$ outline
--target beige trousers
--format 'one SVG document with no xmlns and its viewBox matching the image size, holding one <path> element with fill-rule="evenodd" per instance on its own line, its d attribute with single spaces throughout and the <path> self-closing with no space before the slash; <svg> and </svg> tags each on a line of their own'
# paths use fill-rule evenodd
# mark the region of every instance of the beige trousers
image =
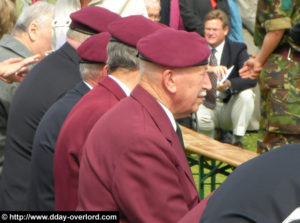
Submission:
<svg viewBox="0 0 300 223">
<path fill-rule="evenodd" d="M 240 136 L 244 136 L 254 111 L 254 105 L 255 95 L 251 89 L 247 89 L 237 94 L 232 96 L 228 103 L 218 102 L 214 110 L 208 108 L 201 104 L 197 112 L 197 131 L 214 138 L 215 136 L 215 129 L 220 128 L 224 130 L 232 130 L 234 135 Z"/>
</svg>

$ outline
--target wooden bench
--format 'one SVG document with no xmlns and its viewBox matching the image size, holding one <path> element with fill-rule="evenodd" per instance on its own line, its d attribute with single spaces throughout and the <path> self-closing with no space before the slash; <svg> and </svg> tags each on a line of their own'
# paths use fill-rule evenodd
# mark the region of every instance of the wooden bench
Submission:
<svg viewBox="0 0 300 223">
<path fill-rule="evenodd" d="M 257 153 L 231 145 L 232 144 L 223 143 L 190 129 L 183 126 L 180 126 L 182 133 L 185 146 L 187 153 L 196 154 L 200 156 L 197 161 L 199 165 L 199 192 L 201 197 L 204 198 L 204 188 L 205 180 L 210 177 L 211 179 L 211 191 L 215 189 L 216 184 L 215 179 L 215 175 L 218 173 L 228 176 L 230 173 L 229 171 L 243 163 L 259 155 Z M 209 169 L 209 173 L 204 174 L 204 168 Z M 190 164 L 195 164 L 195 159 L 191 160 L 190 158 Z M 209 163 L 207 158 L 211 161 Z M 227 165 L 221 165 L 225 163 Z"/>
</svg>

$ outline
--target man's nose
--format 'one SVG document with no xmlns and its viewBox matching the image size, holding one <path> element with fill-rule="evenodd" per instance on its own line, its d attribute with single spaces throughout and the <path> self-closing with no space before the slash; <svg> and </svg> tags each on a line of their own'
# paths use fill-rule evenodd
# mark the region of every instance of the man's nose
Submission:
<svg viewBox="0 0 300 223">
<path fill-rule="evenodd" d="M 206 71 L 204 78 L 203 89 L 210 90 L 212 88 L 212 84 L 209 77 L 207 72 Z"/>
</svg>

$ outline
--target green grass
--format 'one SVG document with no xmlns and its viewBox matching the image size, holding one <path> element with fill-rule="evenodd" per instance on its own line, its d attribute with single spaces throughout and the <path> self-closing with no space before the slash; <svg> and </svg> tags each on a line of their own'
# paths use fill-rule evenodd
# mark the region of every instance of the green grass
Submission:
<svg viewBox="0 0 300 223">
<path fill-rule="evenodd" d="M 257 142 L 258 136 L 259 138 L 258 133 L 254 132 L 247 134 L 243 139 L 243 143 L 244 149 L 250 150 L 251 151 L 256 152 Z M 191 167 L 191 171 L 192 171 L 197 188 L 199 188 L 199 166 L 197 165 L 195 165 Z M 209 178 L 205 180 L 204 193 L 204 197 L 208 195 L 209 194 L 211 190 L 210 185 L 210 179 L 212 178 Z M 216 177 L 216 183 L 217 181 L 216 187 L 217 187 L 225 181 L 226 178 L 227 177 L 222 174 L 217 174 Z M 208 170 L 205 170 L 205 172 L 208 172 Z M 192 158 L 196 158 L 195 156 Z"/>
<path fill-rule="evenodd" d="M 257 141 L 259 138 L 258 133 L 254 132 L 252 133 L 250 133 L 246 135 L 243 139 L 243 145 L 245 149 L 255 152 L 257 151 Z"/>
</svg>

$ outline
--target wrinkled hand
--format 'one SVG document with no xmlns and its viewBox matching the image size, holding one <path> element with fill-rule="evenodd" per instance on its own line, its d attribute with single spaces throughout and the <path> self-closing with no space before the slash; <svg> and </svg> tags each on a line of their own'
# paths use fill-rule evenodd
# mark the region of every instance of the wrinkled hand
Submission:
<svg viewBox="0 0 300 223">
<path fill-rule="evenodd" d="M 207 72 L 211 72 L 215 74 L 218 78 L 220 81 L 223 77 L 223 75 L 224 77 L 227 71 L 227 67 L 222 65 L 218 65 L 220 66 L 208 66 Z"/>
<path fill-rule="evenodd" d="M 221 92 L 223 92 L 229 87 L 231 87 L 231 84 L 230 80 L 227 80 L 222 83 L 217 85 L 217 90 Z"/>
<path fill-rule="evenodd" d="M 20 82 L 22 81 L 24 77 L 27 73 L 29 69 L 25 66 L 38 62 L 40 59 L 40 55 L 33 55 L 35 56 L 28 57 L 24 59 L 20 58 L 12 58 L 4 61 L 0 63 L 0 80 L 1 80 L 7 83 Z"/>
<path fill-rule="evenodd" d="M 259 76 L 261 72 L 263 65 L 257 59 L 257 55 L 253 55 L 252 57 L 247 60 L 244 64 L 244 65 L 239 71 L 239 75 L 243 78 L 257 79 Z"/>
</svg>

